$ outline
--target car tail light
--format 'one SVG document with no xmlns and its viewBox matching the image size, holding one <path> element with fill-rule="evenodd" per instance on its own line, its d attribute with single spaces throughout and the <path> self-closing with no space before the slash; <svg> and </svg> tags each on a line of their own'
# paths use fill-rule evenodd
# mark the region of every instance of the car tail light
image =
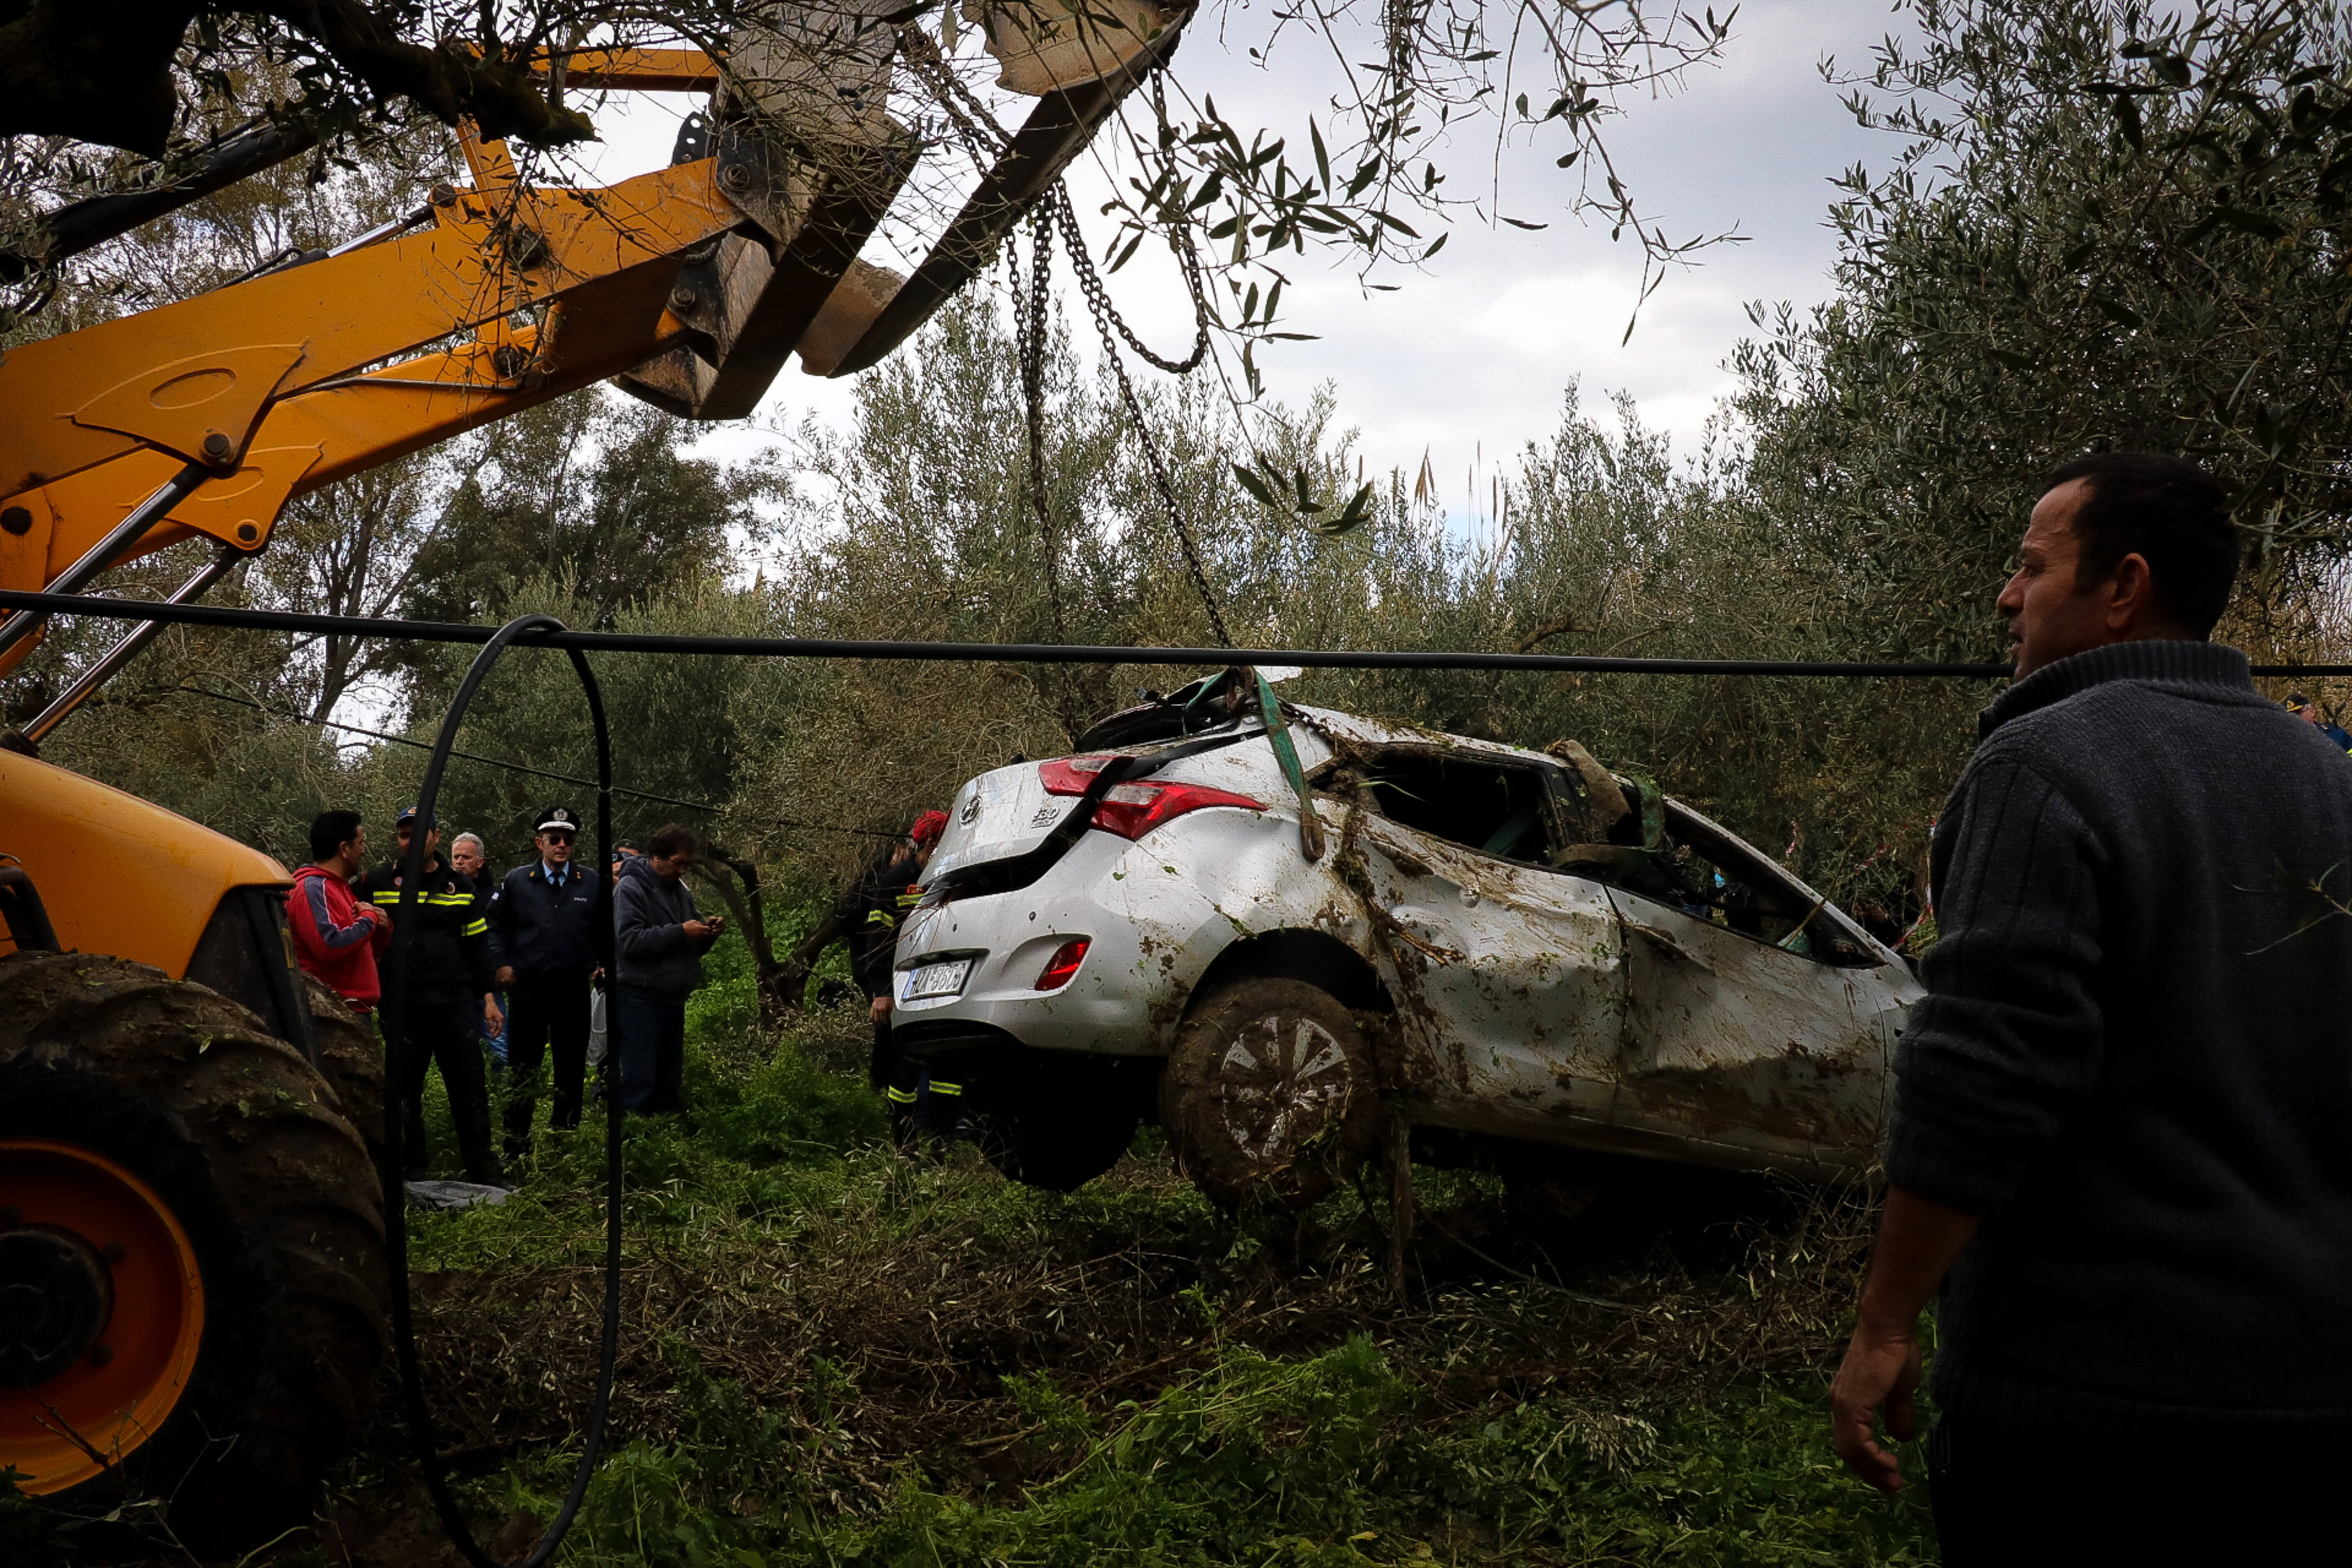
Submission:
<svg viewBox="0 0 2352 1568">
<path fill-rule="evenodd" d="M 1076 973 L 1090 946 L 1090 939 L 1080 937 L 1066 942 L 1054 952 L 1033 988 L 1042 992 L 1056 990 L 1066 984 Z"/>
<path fill-rule="evenodd" d="M 1267 809 L 1261 801 L 1234 793 L 1199 784 L 1135 781 L 1112 784 L 1097 803 L 1090 826 L 1131 840 L 1139 839 L 1154 828 L 1183 814 L 1206 807 L 1232 807 L 1257 811 Z M 1082 795 L 1112 757 L 1081 756 L 1041 763 L 1039 779 L 1049 795 Z"/>
<path fill-rule="evenodd" d="M 1113 760 L 1108 756 L 1075 756 L 1045 763 L 1040 765 L 1040 782 L 1050 795 L 1082 795 L 1104 767 Z"/>
<path fill-rule="evenodd" d="M 1113 785 L 1096 806 L 1093 826 L 1135 841 L 1154 828 L 1185 813 L 1206 807 L 1234 807 L 1255 811 L 1267 809 L 1261 801 L 1231 792 L 1196 784 L 1137 782 Z"/>
</svg>

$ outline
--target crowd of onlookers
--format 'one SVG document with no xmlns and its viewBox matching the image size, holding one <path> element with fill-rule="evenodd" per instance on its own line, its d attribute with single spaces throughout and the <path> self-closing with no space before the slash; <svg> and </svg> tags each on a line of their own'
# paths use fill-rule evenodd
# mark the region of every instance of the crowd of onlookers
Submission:
<svg viewBox="0 0 2352 1568">
<path fill-rule="evenodd" d="M 360 1016 L 376 1018 L 389 1050 L 388 1101 L 398 1108 L 404 1173 L 422 1176 L 430 1161 L 421 1108 L 426 1070 L 439 1066 L 467 1180 L 502 1186 L 511 1163 L 528 1160 L 543 1062 L 552 1068 L 551 1128 L 578 1125 L 593 1064 L 623 1110 L 646 1115 L 678 1110 L 687 999 L 701 981 L 701 960 L 723 928 L 724 917 L 700 914 L 683 880 L 699 847 L 688 828 L 667 825 L 639 846 L 617 845 L 609 864 L 611 941 L 599 941 L 600 889 L 591 868 L 573 863 L 581 829 L 576 813 L 558 805 L 541 813 L 534 833 L 535 858 L 491 882 L 480 836 L 461 833 L 443 858 L 438 824 L 412 806 L 395 819 L 396 853 L 371 868 L 364 823 L 352 810 L 322 811 L 310 826 L 310 862 L 297 871 L 288 911 L 298 960 Z M 503 1157 L 493 1148 L 488 1087 L 491 1071 L 506 1075 Z M 406 888 L 406 862 L 420 831 L 418 886 Z"/>
</svg>

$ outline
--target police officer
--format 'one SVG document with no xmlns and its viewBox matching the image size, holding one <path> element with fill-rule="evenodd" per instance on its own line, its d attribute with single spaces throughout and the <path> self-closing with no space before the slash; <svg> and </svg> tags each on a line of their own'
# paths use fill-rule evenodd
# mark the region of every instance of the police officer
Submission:
<svg viewBox="0 0 2352 1568">
<path fill-rule="evenodd" d="M 569 807 L 552 806 L 542 813 L 533 839 L 540 854 L 534 863 L 510 870 L 490 900 L 488 918 L 498 984 L 509 991 L 508 1058 L 512 1085 L 506 1110 L 506 1148 L 510 1158 L 528 1153 L 535 1106 L 535 1082 L 543 1053 L 552 1055 L 554 1092 L 550 1125 L 562 1131 L 578 1126 L 583 1103 L 593 978 L 598 972 L 595 926 L 602 883 L 590 868 L 572 863 L 580 820 Z"/>
<path fill-rule="evenodd" d="M 870 1080 L 886 1093 L 895 1142 L 910 1153 L 922 1133 L 940 1138 L 952 1133 L 963 1093 L 961 1082 L 931 1079 L 919 1060 L 897 1058 L 890 1047 L 894 955 L 898 925 L 920 899 L 916 884 L 948 822 L 944 812 L 928 811 L 919 816 L 907 836 L 876 857 L 835 911 L 848 930 L 853 976 L 867 995 L 875 1036 Z"/>
<path fill-rule="evenodd" d="M 404 1174 L 412 1179 L 426 1174 L 429 1155 L 420 1104 L 428 1065 L 439 1065 L 468 1181 L 498 1185 L 502 1176 L 491 1145 L 483 1051 L 477 1024 L 484 1013 L 497 1018 L 487 921 L 478 910 L 474 882 L 438 855 L 438 826 L 412 805 L 396 817 L 398 854 L 361 879 L 355 896 L 400 928 L 405 855 L 417 830 L 425 834 L 421 884 L 416 892 L 405 982 L 398 995 L 386 994 L 383 1016 L 387 1042 L 395 1044 L 393 1087 L 403 1115 Z"/>
</svg>

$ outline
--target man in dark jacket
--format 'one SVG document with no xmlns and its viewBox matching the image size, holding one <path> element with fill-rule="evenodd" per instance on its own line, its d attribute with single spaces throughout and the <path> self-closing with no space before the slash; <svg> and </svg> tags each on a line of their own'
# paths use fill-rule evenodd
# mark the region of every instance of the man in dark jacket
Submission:
<svg viewBox="0 0 2352 1568">
<path fill-rule="evenodd" d="M 700 916 L 683 879 L 698 848 L 693 834 L 675 824 L 659 828 L 650 838 L 646 852 L 621 861 L 614 894 L 615 973 L 613 1023 L 620 1058 L 620 1102 L 631 1113 L 669 1113 L 680 1109 L 685 1003 L 702 980 L 701 960 L 724 927 L 723 916 Z"/>
<path fill-rule="evenodd" d="M 540 854 L 534 863 L 510 870 L 490 900 L 488 918 L 498 985 L 509 991 L 508 1058 L 511 1087 L 506 1110 L 506 1148 L 510 1158 L 528 1153 L 535 1106 L 535 1083 L 543 1056 L 552 1056 L 554 1092 L 550 1126 L 562 1131 L 578 1126 L 583 1095 L 593 978 L 600 964 L 595 929 L 602 887 L 590 869 L 572 864 L 580 820 L 569 808 L 555 805 L 541 814 L 534 840 Z"/>
<path fill-rule="evenodd" d="M 964 1088 L 961 1082 L 931 1079 L 919 1060 L 898 1058 L 890 1047 L 895 948 L 899 923 L 919 900 L 918 882 L 947 823 L 946 814 L 934 810 L 920 814 L 904 839 L 897 840 L 875 858 L 836 908 L 836 917 L 847 930 L 853 978 L 867 996 L 875 1037 L 869 1075 L 873 1086 L 885 1092 L 895 1141 L 902 1150 L 913 1150 L 919 1133 L 951 1133 Z"/>
<path fill-rule="evenodd" d="M 425 1175 L 430 1161 L 421 1101 L 428 1066 L 438 1063 L 468 1181 L 497 1185 L 502 1175 L 491 1145 L 484 1058 L 478 1024 L 485 1013 L 497 1021 L 487 921 L 478 911 L 473 881 L 440 858 L 437 825 L 426 818 L 422 873 L 402 995 L 386 994 L 383 1019 L 395 1069 L 387 1080 L 402 1113 L 404 1174 L 413 1179 Z M 405 856 L 417 827 L 418 811 L 412 805 L 395 818 L 399 854 L 362 879 L 356 895 L 389 920 L 398 941 Z"/>
<path fill-rule="evenodd" d="M 1930 862 L 1940 936 L 1924 961 L 1927 989 L 1899 1046 L 1881 1234 L 1832 1399 L 1836 1448 L 1857 1475 L 1887 1491 L 1900 1486 L 1899 1464 L 1874 1430 L 1878 1409 L 1897 1439 L 1913 1435 L 1917 1312 L 1941 1284 L 1929 1471 L 1946 1563 L 2285 1563 L 2331 1505 L 2352 1435 L 2352 1047 L 2334 1009 L 2312 1003 L 2310 977 L 2352 975 L 2352 769 L 2326 738 L 2254 691 L 2244 655 L 2205 640 L 2227 602 L 2238 554 L 2222 489 L 2191 463 L 2147 454 L 2108 454 L 2053 473 L 2000 602 L 2016 655 L 2015 681 L 1983 715 L 1981 742 L 1940 819 Z"/>
</svg>

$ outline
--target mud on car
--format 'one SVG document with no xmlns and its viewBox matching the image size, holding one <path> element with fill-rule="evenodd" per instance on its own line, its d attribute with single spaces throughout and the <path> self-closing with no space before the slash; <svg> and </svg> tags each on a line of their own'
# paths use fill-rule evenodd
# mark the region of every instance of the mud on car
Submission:
<svg viewBox="0 0 2352 1568">
<path fill-rule="evenodd" d="M 1110 717 L 1080 738 L 1075 755 L 1003 767 L 963 784 L 895 953 L 893 1046 L 971 1085 L 986 1153 L 1011 1178 L 1066 1191 L 1110 1168 L 1145 1120 L 1160 1120 L 1181 1167 L 1219 1202 L 1305 1205 L 1351 1175 L 1391 1117 L 1412 1129 L 1417 1150 L 1576 1150 L 1826 1180 L 1869 1164 L 1879 1141 L 1893 1045 L 1920 987 L 1897 954 L 1766 856 L 1639 777 L 1610 773 L 1572 741 L 1533 751 L 1277 702 L 1255 671 L 1239 668 Z"/>
</svg>

